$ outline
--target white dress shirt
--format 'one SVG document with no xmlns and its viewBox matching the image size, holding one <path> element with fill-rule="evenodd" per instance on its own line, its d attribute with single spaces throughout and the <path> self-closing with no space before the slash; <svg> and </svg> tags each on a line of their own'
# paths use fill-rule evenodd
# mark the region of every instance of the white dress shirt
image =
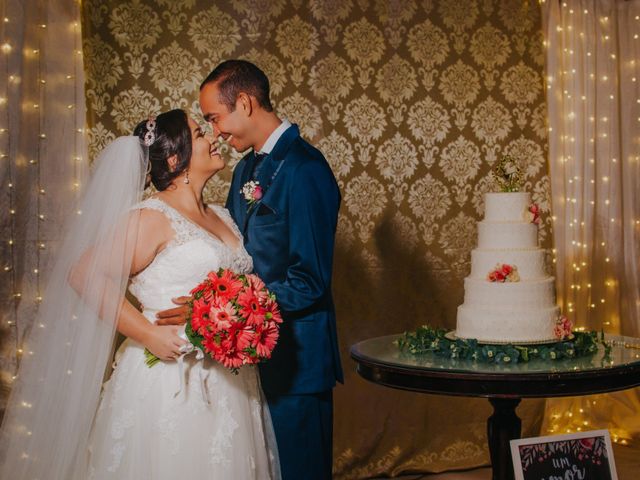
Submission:
<svg viewBox="0 0 640 480">
<path fill-rule="evenodd" d="M 266 141 L 263 146 L 258 153 L 263 154 L 270 154 L 277 142 L 285 131 L 292 125 L 287 119 L 283 119 L 281 124 L 273 131 Z"/>
</svg>

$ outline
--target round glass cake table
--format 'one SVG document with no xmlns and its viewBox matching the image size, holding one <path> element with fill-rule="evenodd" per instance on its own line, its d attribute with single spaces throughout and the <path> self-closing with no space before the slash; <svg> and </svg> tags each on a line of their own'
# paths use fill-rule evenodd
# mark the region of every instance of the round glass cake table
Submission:
<svg viewBox="0 0 640 480">
<path fill-rule="evenodd" d="M 585 357 L 555 361 L 536 359 L 527 363 L 511 364 L 492 364 L 456 359 L 449 359 L 430 354 L 416 355 L 401 351 L 394 342 L 403 335 L 391 335 L 363 341 L 351 346 L 351 356 L 357 364 L 357 371 L 363 378 L 377 384 L 393 388 L 424 393 L 488 398 L 493 407 L 493 413 L 487 421 L 487 432 L 494 480 L 510 480 L 514 478 L 509 445 L 510 440 L 520 438 L 521 422 L 515 411 L 522 398 L 574 396 L 610 392 L 640 386 L 640 338 L 606 335 L 605 340 L 612 343 L 611 353 L 606 358 L 602 345 L 596 354 Z"/>
</svg>

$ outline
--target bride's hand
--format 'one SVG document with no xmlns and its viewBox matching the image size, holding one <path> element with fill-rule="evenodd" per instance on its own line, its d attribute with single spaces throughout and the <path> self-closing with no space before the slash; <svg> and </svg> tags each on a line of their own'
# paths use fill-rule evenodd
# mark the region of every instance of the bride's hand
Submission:
<svg viewBox="0 0 640 480">
<path fill-rule="evenodd" d="M 149 351 L 162 360 L 167 361 L 176 360 L 182 353 L 179 348 L 188 342 L 178 335 L 180 330 L 177 326 L 163 326 L 153 325 L 147 336 L 145 346 Z"/>
</svg>

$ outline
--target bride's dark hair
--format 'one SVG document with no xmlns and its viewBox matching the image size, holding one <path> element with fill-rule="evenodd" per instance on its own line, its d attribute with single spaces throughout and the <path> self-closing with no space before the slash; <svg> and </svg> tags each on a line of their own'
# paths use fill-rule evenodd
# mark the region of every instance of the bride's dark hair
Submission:
<svg viewBox="0 0 640 480">
<path fill-rule="evenodd" d="M 174 179 L 180 175 L 189 165 L 192 149 L 191 133 L 186 112 L 180 109 L 175 109 L 161 114 L 156 117 L 155 140 L 149 148 L 149 159 L 151 166 L 150 176 L 151 182 L 158 191 L 162 191 L 168 188 Z M 133 134 L 143 140 L 147 130 L 147 120 L 143 120 L 135 128 Z M 167 159 L 173 155 L 177 155 L 177 161 L 175 170 L 171 172 Z"/>
</svg>

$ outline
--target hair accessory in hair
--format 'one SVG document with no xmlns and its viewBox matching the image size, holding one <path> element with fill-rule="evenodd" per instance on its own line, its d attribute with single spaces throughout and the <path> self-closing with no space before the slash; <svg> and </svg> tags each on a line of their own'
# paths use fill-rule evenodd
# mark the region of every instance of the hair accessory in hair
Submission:
<svg viewBox="0 0 640 480">
<path fill-rule="evenodd" d="M 150 147 L 155 141 L 156 137 L 155 132 L 156 122 L 155 117 L 151 116 L 146 123 L 146 127 L 147 131 L 144 136 L 144 146 Z"/>
</svg>

